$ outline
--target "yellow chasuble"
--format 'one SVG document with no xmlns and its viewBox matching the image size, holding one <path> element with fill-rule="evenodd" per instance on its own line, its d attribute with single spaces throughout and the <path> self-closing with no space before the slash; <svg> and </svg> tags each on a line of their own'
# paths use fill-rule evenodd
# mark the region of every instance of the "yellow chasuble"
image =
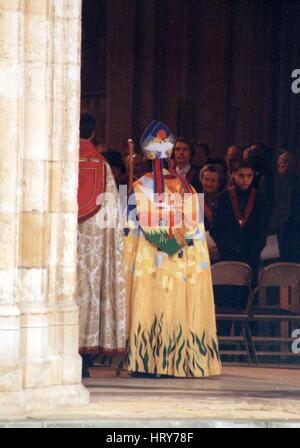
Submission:
<svg viewBox="0 0 300 448">
<path fill-rule="evenodd" d="M 133 372 L 141 372 L 179 377 L 201 377 L 220 374 L 221 369 L 217 338 L 213 295 L 209 256 L 205 236 L 203 219 L 199 220 L 199 211 L 196 210 L 196 221 L 194 217 L 194 208 L 198 202 L 196 193 L 191 193 L 188 199 L 189 206 L 182 207 L 179 199 L 184 197 L 182 184 L 178 178 L 170 177 L 164 169 L 164 183 L 165 193 L 174 199 L 158 201 L 153 197 L 154 185 L 153 174 L 147 174 L 133 184 L 134 202 L 129 208 L 128 226 L 125 232 L 125 269 L 127 302 L 130 308 L 129 342 L 128 353 L 128 371 Z M 182 227 L 179 222 L 181 215 L 183 219 Z M 148 213 L 151 205 L 154 212 Z"/>
</svg>

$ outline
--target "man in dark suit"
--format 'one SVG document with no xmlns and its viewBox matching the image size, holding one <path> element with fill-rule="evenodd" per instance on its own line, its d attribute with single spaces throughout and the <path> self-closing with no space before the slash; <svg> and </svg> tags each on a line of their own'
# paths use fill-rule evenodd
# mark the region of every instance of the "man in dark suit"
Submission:
<svg viewBox="0 0 300 448">
<path fill-rule="evenodd" d="M 192 145 L 184 138 L 178 137 L 176 140 L 173 153 L 173 156 L 175 160 L 176 167 L 176 171 L 186 178 L 189 183 L 190 183 L 198 171 L 196 168 L 192 167 L 191 162 L 194 155 L 194 149 Z"/>
</svg>

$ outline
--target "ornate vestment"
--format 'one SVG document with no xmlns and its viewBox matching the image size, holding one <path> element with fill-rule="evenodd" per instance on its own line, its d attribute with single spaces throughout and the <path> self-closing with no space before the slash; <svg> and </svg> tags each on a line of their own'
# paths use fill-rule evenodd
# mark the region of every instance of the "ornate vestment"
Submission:
<svg viewBox="0 0 300 448">
<path fill-rule="evenodd" d="M 118 195 L 114 179 L 109 166 L 95 150 L 91 144 L 87 145 L 86 141 L 81 142 L 80 160 L 91 160 L 98 157 L 105 168 L 105 183 L 104 188 L 100 188 L 101 192 L 108 194 L 107 199 L 103 204 L 97 197 L 97 212 L 78 224 L 78 236 L 77 287 L 77 300 L 79 307 L 80 353 L 96 353 L 117 354 L 125 351 L 126 341 L 125 329 L 126 323 L 126 311 L 125 298 L 123 230 L 122 219 Z"/>
</svg>

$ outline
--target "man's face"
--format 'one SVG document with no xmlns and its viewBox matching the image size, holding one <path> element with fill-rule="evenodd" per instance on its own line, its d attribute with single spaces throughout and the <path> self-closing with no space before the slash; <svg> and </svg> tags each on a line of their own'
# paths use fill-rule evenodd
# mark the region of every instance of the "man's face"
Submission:
<svg viewBox="0 0 300 448">
<path fill-rule="evenodd" d="M 240 189 L 244 191 L 248 189 L 250 186 L 253 180 L 254 176 L 253 170 L 250 168 L 241 168 L 233 174 L 234 179 L 236 184 Z"/>
<path fill-rule="evenodd" d="M 176 164 L 177 164 L 184 167 L 190 163 L 191 153 L 191 151 L 187 143 L 181 142 L 177 142 L 175 146 L 174 152 L 174 156 Z"/>
</svg>

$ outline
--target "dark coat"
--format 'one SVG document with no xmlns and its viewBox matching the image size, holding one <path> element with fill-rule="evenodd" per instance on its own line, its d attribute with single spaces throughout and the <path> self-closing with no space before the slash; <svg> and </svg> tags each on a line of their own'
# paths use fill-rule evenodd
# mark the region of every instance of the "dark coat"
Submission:
<svg viewBox="0 0 300 448">
<path fill-rule="evenodd" d="M 229 193 L 227 189 L 218 197 L 218 204 L 214 212 L 213 220 L 210 230 L 210 234 L 216 243 L 220 254 L 220 260 L 240 261 L 245 262 L 255 268 L 259 260 L 260 253 L 265 246 L 268 229 L 268 209 L 262 195 L 257 191 L 253 208 L 248 220 L 243 226 L 240 226 L 235 216 Z M 251 188 L 246 191 L 243 191 L 235 186 L 240 210 L 243 214 L 247 204 Z"/>
</svg>

